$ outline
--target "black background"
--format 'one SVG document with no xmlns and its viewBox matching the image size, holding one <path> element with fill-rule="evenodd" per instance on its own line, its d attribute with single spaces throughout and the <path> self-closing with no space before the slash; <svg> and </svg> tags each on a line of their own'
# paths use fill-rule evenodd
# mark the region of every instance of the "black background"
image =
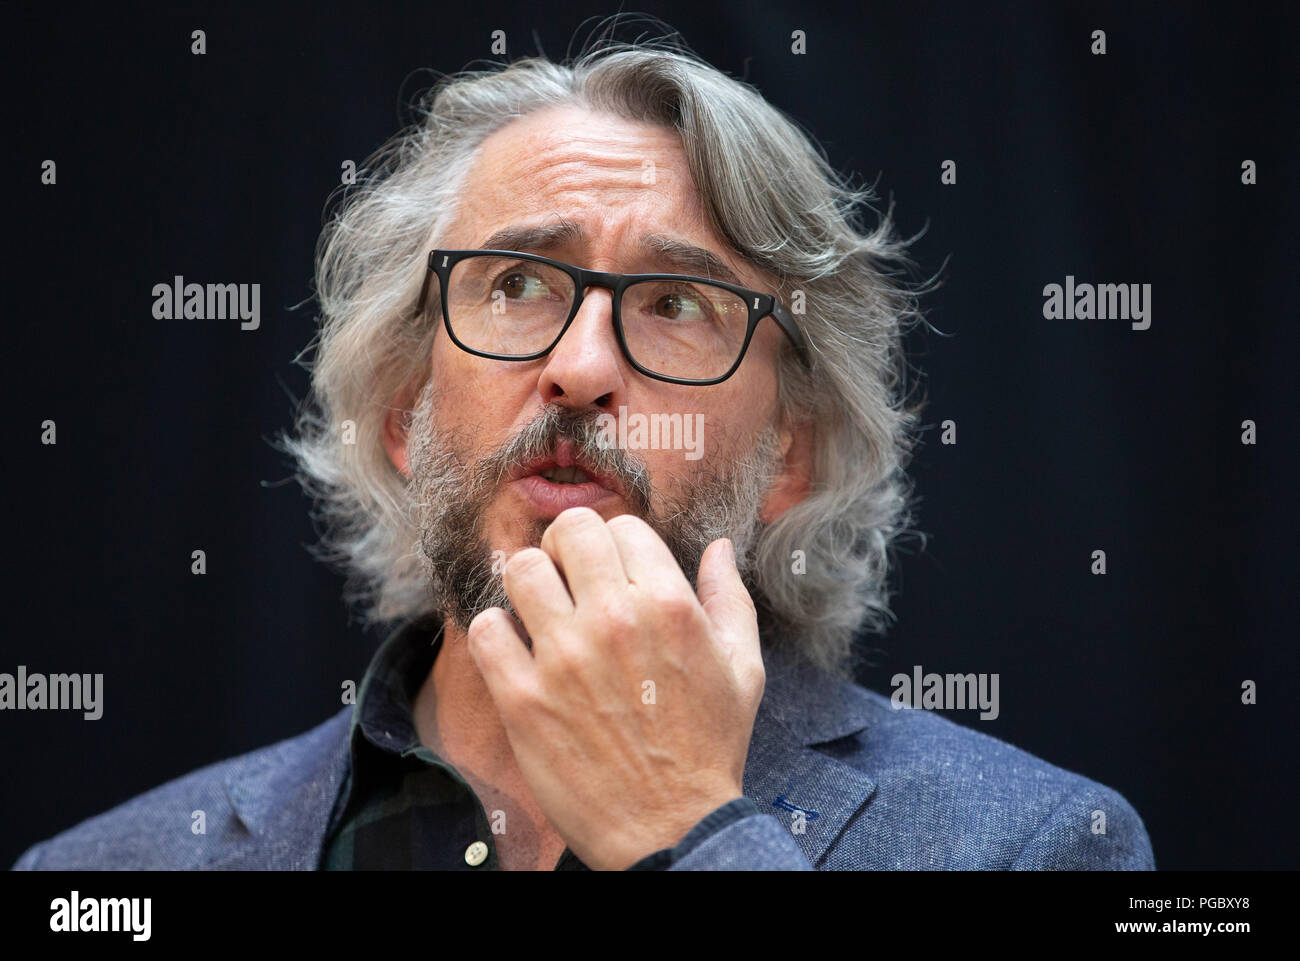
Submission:
<svg viewBox="0 0 1300 961">
<path fill-rule="evenodd" d="M 832 163 L 897 200 L 896 216 L 927 276 L 945 263 L 942 288 L 924 300 L 934 327 L 908 339 L 930 403 L 913 471 L 927 547 L 900 556 L 894 626 L 862 682 L 886 692 L 895 671 L 999 672 L 1002 716 L 947 715 L 1121 791 L 1145 819 L 1160 868 L 1296 868 L 1295 541 L 1296 184 L 1295 28 L 1264 6 L 865 4 L 646 4 L 716 67 L 749 81 L 825 145 Z M 286 427 L 308 381 L 293 359 L 312 337 L 312 249 L 344 159 L 360 162 L 409 117 L 402 107 L 436 77 L 490 56 L 490 32 L 505 29 L 511 58 L 543 50 L 555 60 L 614 6 L 416 3 L 231 10 L 196 3 L 147 14 L 51 6 L 7 8 L 5 329 L 4 618 L 0 671 L 104 673 L 104 717 L 88 723 L 75 711 L 0 714 L 0 863 L 9 864 L 28 846 L 179 774 L 307 730 L 339 709 L 341 681 L 360 678 L 378 639 L 356 627 L 339 599 L 342 578 L 311 560 L 308 504 L 269 439 Z M 236 321 L 155 321 L 151 288 L 178 273 L 193 281 L 262 284 L 262 329 L 244 333 Z M 1138 333 L 1122 320 L 1044 320 L 1042 288 L 1070 274 L 1080 282 L 1152 283 L 1152 328 Z M 935 424 L 956 420 L 958 444 L 941 446 Z M 1107 550 L 1109 574 L 1089 574 L 1092 550 Z M 1107 55 L 1090 54 L 1091 30 L 1107 30 Z M 1258 446 L 1239 443 L 1245 418 L 1258 422 Z M 207 576 L 189 573 L 193 549 L 207 551 Z M 57 186 L 40 184 L 42 160 L 57 161 Z M 943 160 L 958 161 L 958 184 L 939 183 Z M 1241 705 L 1242 680 L 1258 683 L 1258 705 Z M 43 420 L 57 421 L 57 446 L 39 443 Z M 206 30 L 207 55 L 191 55 L 191 30 Z M 808 54 L 791 54 L 791 30 L 806 30 Z M 1240 183 L 1245 158 L 1258 163 L 1258 185 Z"/>
</svg>

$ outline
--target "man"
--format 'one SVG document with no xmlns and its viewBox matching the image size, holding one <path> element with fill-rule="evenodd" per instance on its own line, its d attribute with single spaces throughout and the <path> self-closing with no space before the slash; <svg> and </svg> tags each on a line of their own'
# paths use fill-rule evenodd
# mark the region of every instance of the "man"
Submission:
<svg viewBox="0 0 1300 961">
<path fill-rule="evenodd" d="M 567 67 L 536 59 L 442 83 L 419 124 L 390 143 L 326 232 L 317 270 L 323 325 L 313 370 L 314 401 L 289 444 L 328 524 L 327 554 L 352 571 L 351 594 L 373 622 L 397 625 L 368 669 L 356 703 L 307 734 L 185 776 L 29 850 L 18 867 L 573 869 L 1152 868 L 1154 859 L 1141 819 L 1118 793 L 925 711 L 901 710 L 849 681 L 855 630 L 883 625 L 888 548 L 909 520 L 905 467 L 917 411 L 905 407 L 900 336 L 915 304 L 888 269 L 904 257 L 888 220 L 872 233 L 854 226 L 853 205 L 868 198 L 839 181 L 807 137 L 753 91 L 670 45 L 603 45 Z M 188 830 L 193 810 L 206 812 L 206 834 Z"/>
</svg>

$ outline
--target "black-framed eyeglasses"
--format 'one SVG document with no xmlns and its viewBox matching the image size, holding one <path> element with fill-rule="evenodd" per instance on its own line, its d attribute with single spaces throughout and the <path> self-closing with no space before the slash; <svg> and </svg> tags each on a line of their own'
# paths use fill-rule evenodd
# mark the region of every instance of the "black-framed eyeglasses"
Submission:
<svg viewBox="0 0 1300 961">
<path fill-rule="evenodd" d="M 594 286 L 611 290 L 616 338 L 625 357 L 636 370 L 657 380 L 686 385 L 712 385 L 726 380 L 738 369 L 760 320 L 770 315 L 789 338 L 803 364 L 812 366 L 807 336 L 774 296 L 718 280 L 677 274 L 619 274 L 588 270 L 534 254 L 507 250 L 432 250 L 416 313 L 424 312 L 433 278 L 438 280 L 445 329 L 454 343 L 468 353 L 495 360 L 530 361 L 547 355 L 564 335 L 581 307 L 586 288 Z"/>
</svg>

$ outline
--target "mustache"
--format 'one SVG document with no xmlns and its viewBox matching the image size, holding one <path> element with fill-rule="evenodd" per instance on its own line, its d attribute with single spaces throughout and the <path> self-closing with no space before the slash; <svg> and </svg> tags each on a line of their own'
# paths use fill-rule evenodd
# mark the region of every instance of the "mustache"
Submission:
<svg viewBox="0 0 1300 961">
<path fill-rule="evenodd" d="M 541 413 L 498 449 L 480 459 L 471 472 L 471 486 L 480 494 L 496 490 L 517 467 L 554 454 L 563 439 L 573 444 L 575 458 L 584 465 L 617 481 L 634 511 L 643 516 L 650 514 L 652 489 L 648 470 L 643 463 L 625 451 L 608 445 L 607 434 L 600 420 L 602 413 L 595 410 L 579 411 L 551 404 L 544 408 Z"/>
<path fill-rule="evenodd" d="M 598 409 L 579 411 L 551 403 L 508 440 L 484 454 L 470 455 L 479 429 L 471 425 L 443 434 L 434 423 L 436 388 L 430 383 L 423 392 L 409 426 L 411 488 L 407 498 L 434 609 L 464 632 L 477 613 L 494 606 L 516 615 L 496 566 L 497 558 L 484 528 L 487 509 L 503 485 L 522 467 L 555 455 L 561 442 L 567 442 L 579 464 L 618 484 L 630 513 L 639 515 L 661 537 L 692 587 L 697 586 L 699 561 L 710 542 L 724 535 L 732 540 L 742 576 L 748 585 L 752 552 L 763 527 L 758 511 L 780 460 L 779 438 L 770 426 L 754 440 L 692 472 L 691 476 L 652 492 L 649 470 L 635 454 L 609 445 L 607 428 Z M 514 534 L 538 546 L 550 520 L 518 518 Z"/>
</svg>

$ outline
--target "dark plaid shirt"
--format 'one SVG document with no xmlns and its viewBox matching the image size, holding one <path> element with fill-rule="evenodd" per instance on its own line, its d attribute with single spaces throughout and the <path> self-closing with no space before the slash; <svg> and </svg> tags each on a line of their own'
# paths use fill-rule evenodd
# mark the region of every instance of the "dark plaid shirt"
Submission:
<svg viewBox="0 0 1300 961">
<path fill-rule="evenodd" d="M 439 623 L 426 619 L 395 632 L 377 651 L 360 686 L 350 728 L 350 768 L 327 829 L 320 868 L 327 870 L 432 870 L 491 871 L 500 869 L 491 823 L 472 789 L 454 767 L 421 743 L 414 727 L 412 703 L 432 667 L 443 640 Z M 694 827 L 676 847 L 654 852 L 632 866 L 631 870 L 663 870 L 711 835 L 743 817 L 760 812 L 755 802 L 739 797 L 717 809 Z M 590 870 L 567 847 L 554 870 Z M 486 858 L 474 867 L 467 860 L 467 850 L 477 841 L 486 846 Z"/>
</svg>

